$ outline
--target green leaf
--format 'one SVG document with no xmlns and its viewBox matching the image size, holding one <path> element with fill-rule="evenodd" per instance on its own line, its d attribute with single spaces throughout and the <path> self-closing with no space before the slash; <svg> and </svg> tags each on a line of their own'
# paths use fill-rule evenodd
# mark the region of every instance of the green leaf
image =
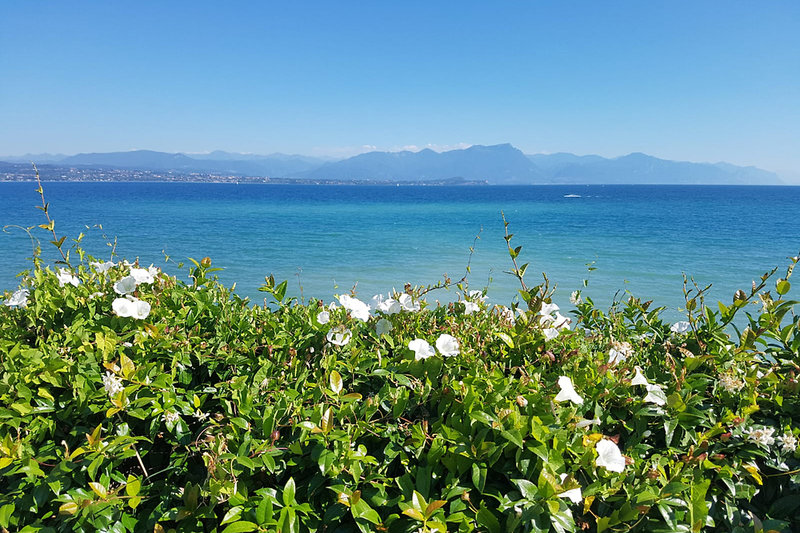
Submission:
<svg viewBox="0 0 800 533">
<path fill-rule="evenodd" d="M 483 492 L 485 486 L 487 473 L 487 468 L 476 463 L 472 463 L 472 478 L 473 484 L 478 491 Z"/>
<path fill-rule="evenodd" d="M 71 501 L 61 505 L 59 508 L 59 514 L 64 515 L 74 515 L 78 510 L 78 505 L 75 501 Z"/>
<path fill-rule="evenodd" d="M 776 291 L 780 296 L 784 295 L 790 291 L 791 285 L 788 281 L 784 279 L 779 279 L 776 284 Z"/>
<path fill-rule="evenodd" d="M 503 332 L 496 332 L 495 335 L 496 336 L 502 340 L 509 348 L 513 349 L 514 347 L 514 342 L 512 338 L 507 334 Z"/>
<path fill-rule="evenodd" d="M 15 508 L 15 504 L 7 504 L 0 507 L 0 527 L 5 528 L 9 528 L 9 520 L 13 513 Z"/>
<path fill-rule="evenodd" d="M 526 499 L 533 500 L 537 496 L 538 492 L 536 485 L 532 482 L 526 479 L 515 479 L 513 481 L 519 489 L 522 495 Z"/>
<path fill-rule="evenodd" d="M 343 388 L 343 383 L 341 375 L 335 370 L 333 370 L 330 375 L 330 387 L 333 392 L 337 395 L 339 395 Z"/>
<path fill-rule="evenodd" d="M 246 521 L 240 521 L 229 524 L 221 533 L 241 533 L 250 532 L 254 531 L 258 529 L 258 525 L 252 522 Z"/>
<path fill-rule="evenodd" d="M 235 522 L 238 520 L 242 513 L 243 509 L 241 506 L 235 506 L 228 509 L 228 510 L 223 517 L 221 524 L 222 525 Z"/>
<path fill-rule="evenodd" d="M 330 407 L 328 407 L 322 416 L 320 423 L 320 428 L 322 432 L 326 434 L 330 432 L 333 427 L 334 421 L 334 416 Z"/>
<path fill-rule="evenodd" d="M 412 496 L 412 503 L 414 508 L 424 513 L 424 510 L 427 508 L 428 504 L 423 496 L 419 492 L 415 490 Z"/>
<path fill-rule="evenodd" d="M 287 506 L 296 505 L 295 497 L 296 489 L 294 480 L 291 476 L 284 486 L 282 498 L 285 505 Z"/>
<path fill-rule="evenodd" d="M 501 527 L 499 521 L 492 512 L 485 507 L 483 503 L 482 503 L 480 508 L 476 515 L 476 520 L 478 524 L 484 526 L 491 533 L 501 533 Z"/>
<path fill-rule="evenodd" d="M 271 497 L 264 497 L 259 504 L 256 510 L 256 519 L 260 525 L 265 525 L 268 521 L 272 520 L 273 512 L 273 502 Z"/>
<path fill-rule="evenodd" d="M 703 529 L 708 511 L 705 497 L 710 484 L 709 478 L 692 485 L 691 492 L 691 500 L 690 511 L 692 531 L 699 532 Z"/>
<path fill-rule="evenodd" d="M 523 440 L 521 435 L 519 431 L 515 429 L 505 430 L 501 432 L 501 435 L 519 448 L 523 448 Z"/>
<path fill-rule="evenodd" d="M 424 521 L 425 519 L 424 515 L 418 510 L 412 507 L 408 507 L 402 511 L 403 514 L 412 518 L 419 521 Z"/>
<path fill-rule="evenodd" d="M 89 485 L 95 494 L 102 499 L 106 499 L 108 495 L 107 489 L 99 482 L 89 482 Z"/>
<path fill-rule="evenodd" d="M 349 402 L 350 401 L 357 401 L 362 399 L 362 394 L 354 392 L 353 393 L 349 393 L 345 395 L 341 396 L 341 400 Z"/>
<path fill-rule="evenodd" d="M 132 497 L 137 496 L 140 490 L 141 484 L 139 479 L 129 474 L 125 489 L 127 495 Z"/>
<path fill-rule="evenodd" d="M 381 522 L 379 514 L 373 509 L 369 505 L 363 498 L 361 498 L 350 506 L 351 512 L 354 518 L 358 518 L 366 520 L 373 524 L 380 524 Z"/>
</svg>

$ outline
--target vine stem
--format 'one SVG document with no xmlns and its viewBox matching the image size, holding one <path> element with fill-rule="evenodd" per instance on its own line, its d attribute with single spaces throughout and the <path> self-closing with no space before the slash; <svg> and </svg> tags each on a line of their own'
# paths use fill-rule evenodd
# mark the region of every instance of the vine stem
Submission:
<svg viewBox="0 0 800 533">
<path fill-rule="evenodd" d="M 32 163 L 38 187 L 37 191 L 40 195 L 42 203 L 41 208 L 49 224 L 38 226 L 51 231 L 53 237 L 53 241 L 51 241 L 57 248 L 67 266 L 71 266 L 68 258 L 63 251 L 62 247 L 65 237 L 59 239 L 54 229 L 55 223 L 51 218 L 49 214 L 49 205 L 45 199 L 44 192 L 38 169 L 35 163 Z"/>
<path fill-rule="evenodd" d="M 505 238 L 511 259 L 514 266 L 514 274 L 519 280 L 521 284 L 523 291 L 528 292 L 528 289 L 524 281 L 523 276 L 520 272 L 518 264 L 516 260 L 515 250 L 510 245 L 511 236 L 508 231 L 508 223 L 503 212 L 501 214 L 504 224 Z"/>
<path fill-rule="evenodd" d="M 132 443 L 132 448 L 134 452 L 140 467 L 142 469 L 145 479 L 149 478 L 148 472 L 139 453 L 135 443 Z M 122 419 L 118 414 L 117 416 L 122 424 Z"/>
</svg>

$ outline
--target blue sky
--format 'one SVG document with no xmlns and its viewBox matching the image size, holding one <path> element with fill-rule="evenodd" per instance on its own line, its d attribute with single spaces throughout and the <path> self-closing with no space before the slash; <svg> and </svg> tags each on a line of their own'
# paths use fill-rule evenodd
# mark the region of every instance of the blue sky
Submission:
<svg viewBox="0 0 800 533">
<path fill-rule="evenodd" d="M 410 146 L 442 148 L 510 142 L 527 153 L 566 151 L 614 156 L 640 151 L 668 159 L 732 162 L 800 175 L 800 3 L 795 0 L 762 2 L 718 1 L 622 2 L 573 1 L 439 2 L 94 2 L 0 1 L 0 154 L 63 153 L 141 149 L 192 152 L 222 150 L 261 153 L 281 152 L 320 155 L 349 155 L 369 149 L 395 150 Z"/>
</svg>

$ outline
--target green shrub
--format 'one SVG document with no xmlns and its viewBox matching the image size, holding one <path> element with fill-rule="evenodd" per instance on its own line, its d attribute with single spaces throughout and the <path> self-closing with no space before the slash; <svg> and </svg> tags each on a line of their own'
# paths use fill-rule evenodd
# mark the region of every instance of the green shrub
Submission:
<svg viewBox="0 0 800 533">
<path fill-rule="evenodd" d="M 706 307 L 701 288 L 686 288 L 688 321 L 672 325 L 660 319 L 660 309 L 632 297 L 604 312 L 574 293 L 577 309 L 568 320 L 552 304 L 548 282 L 529 290 L 515 261 L 521 250 L 509 247 L 525 308 L 486 307 L 482 294 L 461 286 L 460 302 L 429 308 L 421 298 L 426 289 L 412 287 L 379 303 L 365 317 L 363 304 L 346 294 L 334 308 L 314 299 L 306 305 L 285 297 L 285 285 L 268 278 L 263 290 L 274 297 L 272 306 L 254 306 L 217 282 L 209 259 L 193 263 L 190 284 L 137 264 L 97 262 L 74 246 L 75 262 L 49 226 L 64 261 L 54 270 L 37 260 L 17 291 L 6 293 L 0 316 L 0 527 L 9 531 L 467 531 L 800 531 L 800 462 L 796 444 L 800 426 L 800 323 L 789 294 L 791 269 L 772 286 L 769 272 L 749 293 L 737 292 L 730 306 Z"/>
</svg>

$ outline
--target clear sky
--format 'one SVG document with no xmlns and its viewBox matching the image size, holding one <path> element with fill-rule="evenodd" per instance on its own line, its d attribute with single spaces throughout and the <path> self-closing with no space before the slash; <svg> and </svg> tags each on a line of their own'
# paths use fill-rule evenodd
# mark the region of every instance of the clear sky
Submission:
<svg viewBox="0 0 800 533">
<path fill-rule="evenodd" d="M 372 2 L 35 1 L 0 1 L 0 155 L 149 149 L 173 152 L 233 151 L 347 156 L 368 149 L 394 150 L 409 146 L 443 148 L 510 142 L 527 153 L 564 151 L 616 156 L 638 151 L 664 158 L 752 165 L 800 177 L 800 3 L 796 0 L 752 1 L 634 1 Z"/>
</svg>

